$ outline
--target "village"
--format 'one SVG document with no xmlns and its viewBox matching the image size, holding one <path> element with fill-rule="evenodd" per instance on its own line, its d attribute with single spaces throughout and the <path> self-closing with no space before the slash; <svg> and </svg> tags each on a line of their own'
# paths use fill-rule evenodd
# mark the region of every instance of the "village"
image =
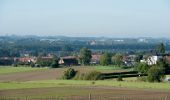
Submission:
<svg viewBox="0 0 170 100">
<path fill-rule="evenodd" d="M 150 54 L 151 55 L 140 55 L 140 58 L 139 55 L 121 55 L 121 59 L 120 59 L 122 63 L 122 65 L 127 66 L 134 66 L 138 61 L 143 63 L 147 63 L 149 65 L 153 65 L 157 63 L 160 59 L 164 59 L 169 65 L 170 63 L 170 54 L 159 55 L 153 54 L 154 55 Z M 29 56 L 29 54 L 22 54 L 25 56 L 21 57 L 12 57 L 14 58 L 8 57 L 1 57 L 0 60 L 0 64 L 3 65 L 9 65 L 18 64 L 25 65 L 36 64 L 38 59 L 40 59 L 44 61 L 45 62 L 51 61 L 56 57 L 51 54 L 46 55 L 48 56 L 36 57 Z M 63 57 L 59 57 L 58 60 L 58 64 L 62 66 L 62 65 L 70 67 L 68 66 L 80 66 L 79 59 L 81 57 L 77 56 L 65 56 Z M 100 59 L 102 55 L 103 54 L 92 54 L 91 57 L 90 65 L 99 65 L 100 63 Z M 111 57 L 114 58 L 114 57 L 115 56 Z"/>
</svg>

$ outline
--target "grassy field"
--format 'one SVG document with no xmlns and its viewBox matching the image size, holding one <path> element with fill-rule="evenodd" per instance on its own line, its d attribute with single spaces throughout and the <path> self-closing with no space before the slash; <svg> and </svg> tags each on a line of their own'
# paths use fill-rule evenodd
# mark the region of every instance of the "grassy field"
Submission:
<svg viewBox="0 0 170 100">
<path fill-rule="evenodd" d="M 19 67 L 5 66 L 0 66 L 0 74 L 7 74 L 14 73 L 25 72 L 32 71 L 46 69 L 44 68 L 38 68 L 24 67 Z"/>
<path fill-rule="evenodd" d="M 105 86 L 118 87 L 135 88 L 152 89 L 161 89 L 170 90 L 170 83 L 154 83 L 142 82 L 138 82 L 124 81 L 122 82 L 110 80 L 93 81 L 71 80 L 44 80 L 42 81 L 36 81 L 20 82 L 1 82 L 0 85 L 0 90 L 9 89 L 16 89 L 31 88 L 35 88 L 52 87 L 69 86 Z"/>
</svg>

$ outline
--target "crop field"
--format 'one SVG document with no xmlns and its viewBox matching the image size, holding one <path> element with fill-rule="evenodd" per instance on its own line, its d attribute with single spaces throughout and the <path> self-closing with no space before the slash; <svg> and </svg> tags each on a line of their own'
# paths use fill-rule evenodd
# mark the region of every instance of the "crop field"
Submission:
<svg viewBox="0 0 170 100">
<path fill-rule="evenodd" d="M 39 68 L 41 69 L 36 68 L 10 67 L 0 68 L 0 69 L 0 100 L 22 100 L 26 98 L 31 100 L 43 100 L 41 99 L 48 100 L 53 100 L 52 98 L 54 98 L 54 100 L 89 100 L 102 100 L 139 100 L 137 99 L 144 100 L 170 100 L 170 83 L 166 82 L 158 83 L 138 82 L 136 77 L 127 78 L 123 78 L 124 81 L 117 81 L 114 79 L 96 81 L 74 80 L 62 80 L 60 79 L 63 73 L 67 68 L 58 68 L 54 69 L 50 68 Z M 93 70 L 101 71 L 102 73 L 119 72 L 124 72 L 132 70 L 130 69 L 122 69 L 124 70 L 119 69 L 103 68 L 103 66 L 99 66 L 89 67 L 85 66 L 87 67 L 72 67 L 75 69 L 81 72 L 85 73 L 90 71 Z"/>
</svg>

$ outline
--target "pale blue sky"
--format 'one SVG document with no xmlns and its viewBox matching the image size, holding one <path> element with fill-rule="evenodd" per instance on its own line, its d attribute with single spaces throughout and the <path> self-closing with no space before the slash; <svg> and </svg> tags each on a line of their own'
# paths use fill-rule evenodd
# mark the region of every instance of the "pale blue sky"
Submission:
<svg viewBox="0 0 170 100">
<path fill-rule="evenodd" d="M 56 35 L 77 36 L 88 36 L 123 37 L 165 37 L 170 36 L 170 0 L 0 0 L 0 35 L 8 34 L 31 35 Z"/>
</svg>

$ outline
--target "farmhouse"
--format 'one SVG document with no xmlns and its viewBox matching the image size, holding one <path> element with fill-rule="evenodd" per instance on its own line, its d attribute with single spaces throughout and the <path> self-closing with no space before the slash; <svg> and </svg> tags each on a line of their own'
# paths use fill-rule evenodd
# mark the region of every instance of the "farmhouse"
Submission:
<svg viewBox="0 0 170 100">
<path fill-rule="evenodd" d="M 79 58 L 72 56 L 67 56 L 65 57 L 60 57 L 60 59 L 58 63 L 61 65 L 69 66 L 78 65 L 78 60 L 77 59 Z"/>
</svg>

